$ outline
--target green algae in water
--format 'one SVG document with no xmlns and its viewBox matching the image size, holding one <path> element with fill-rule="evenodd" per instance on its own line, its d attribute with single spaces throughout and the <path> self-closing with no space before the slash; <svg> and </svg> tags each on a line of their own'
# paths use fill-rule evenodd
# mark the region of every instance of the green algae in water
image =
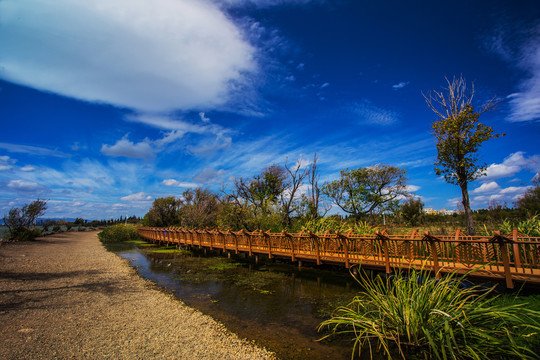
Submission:
<svg viewBox="0 0 540 360">
<path fill-rule="evenodd" d="M 142 240 L 132 240 L 128 241 L 125 241 L 125 243 L 133 244 L 138 245 L 149 244 L 146 241 Z"/>
<path fill-rule="evenodd" d="M 213 265 L 209 266 L 208 269 L 211 270 L 223 271 L 224 270 L 237 268 L 238 267 L 243 265 L 241 263 L 233 262 L 223 262 Z"/>
<path fill-rule="evenodd" d="M 168 254 L 178 254 L 187 255 L 191 254 L 191 252 L 187 250 L 172 248 L 164 248 L 166 249 L 161 249 L 149 250 L 153 253 Z"/>
</svg>

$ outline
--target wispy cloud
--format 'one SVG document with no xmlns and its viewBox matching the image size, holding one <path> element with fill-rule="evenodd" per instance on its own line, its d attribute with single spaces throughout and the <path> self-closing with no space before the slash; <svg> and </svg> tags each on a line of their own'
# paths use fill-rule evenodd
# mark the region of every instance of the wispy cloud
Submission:
<svg viewBox="0 0 540 360">
<path fill-rule="evenodd" d="M 197 183 L 203 184 L 207 184 L 218 181 L 223 177 L 223 175 L 227 173 L 227 171 L 225 170 L 217 170 L 213 168 L 204 168 L 203 170 L 196 174 L 193 178 Z"/>
<path fill-rule="evenodd" d="M 16 153 L 21 153 L 29 155 L 44 156 L 56 157 L 61 158 L 66 158 L 70 156 L 70 155 L 55 149 L 50 149 L 42 147 L 33 146 L 27 145 L 13 144 L 1 142 L 0 145 L 0 149 L 3 149 L 9 152 Z"/>
<path fill-rule="evenodd" d="M 3 171 L 10 170 L 14 167 L 12 165 L 15 161 L 8 156 L 0 156 L 0 171 Z"/>
<path fill-rule="evenodd" d="M 76 2 L 69 0 L 30 2 L 14 0 L 0 1 L 2 36 L 0 40 L 0 63 L 3 80 L 86 101 L 105 103 L 145 111 L 168 111 L 176 109 L 212 108 L 228 101 L 231 88 L 237 82 L 241 83 L 246 75 L 257 71 L 254 48 L 245 40 L 242 32 L 214 2 L 193 0 L 157 0 L 150 2 L 142 0 L 99 0 L 87 2 Z"/>
<path fill-rule="evenodd" d="M 486 39 L 486 45 L 490 50 L 498 55 L 504 60 L 510 63 L 519 69 L 524 70 L 527 76 L 521 80 L 518 86 L 518 91 L 507 96 L 510 106 L 510 113 L 507 120 L 514 122 L 531 121 L 536 121 L 540 120 L 540 25 L 531 28 L 528 23 L 525 29 L 504 30 L 500 29 L 493 35 Z"/>
<path fill-rule="evenodd" d="M 12 190 L 16 191 L 27 192 L 34 192 L 39 190 L 43 187 L 34 182 L 27 181 L 21 180 L 12 180 L 8 182 L 7 187 Z"/>
<path fill-rule="evenodd" d="M 304 5 L 310 3 L 320 3 L 325 0 L 212 0 L 215 2 L 222 5 L 230 7 L 241 7 L 246 6 L 269 7 L 274 6 L 293 5 Z"/>
<path fill-rule="evenodd" d="M 373 104 L 367 100 L 361 101 L 363 102 L 353 104 L 352 110 L 358 117 L 361 122 L 367 124 L 383 126 L 388 126 L 398 122 L 399 118 L 397 113 L 393 111 L 379 107 Z"/>
</svg>

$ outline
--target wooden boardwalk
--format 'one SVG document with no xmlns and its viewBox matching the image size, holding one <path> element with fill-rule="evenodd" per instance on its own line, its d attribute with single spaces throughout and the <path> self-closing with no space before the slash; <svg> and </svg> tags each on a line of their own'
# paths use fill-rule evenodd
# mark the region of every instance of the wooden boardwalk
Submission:
<svg viewBox="0 0 540 360">
<path fill-rule="evenodd" d="M 237 232 L 214 230 L 189 230 L 177 228 L 155 228 L 139 227 L 138 232 L 144 238 L 154 242 L 221 250 L 227 252 L 243 253 L 285 258 L 295 261 L 336 264 L 341 264 L 347 267 L 358 264 L 365 268 L 380 269 L 388 273 L 397 268 L 422 268 L 435 272 L 453 272 L 466 273 L 472 271 L 471 276 L 505 281 L 508 288 L 514 288 L 514 281 L 540 284 L 540 239 L 520 235 L 515 228 L 511 234 L 502 234 L 496 231 L 491 237 L 479 236 L 466 236 L 458 231 L 451 235 L 443 236 L 435 236 L 426 232 L 422 234 L 416 231 L 408 235 L 388 235 L 385 231 L 367 235 L 333 233 L 315 234 L 311 232 L 289 233 L 285 232 L 277 233 L 257 231 L 253 232 L 241 231 Z"/>
</svg>

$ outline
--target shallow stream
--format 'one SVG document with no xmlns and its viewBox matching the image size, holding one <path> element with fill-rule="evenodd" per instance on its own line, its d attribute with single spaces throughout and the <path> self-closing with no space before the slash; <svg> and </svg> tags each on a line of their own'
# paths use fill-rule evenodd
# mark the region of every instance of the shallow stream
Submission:
<svg viewBox="0 0 540 360">
<path fill-rule="evenodd" d="M 255 262 L 254 258 L 246 258 L 241 255 L 228 257 L 207 253 L 198 249 L 191 251 L 160 247 L 145 243 L 108 245 L 109 250 L 128 260 L 143 277 L 170 291 L 187 305 L 213 317 L 238 335 L 276 352 L 281 359 L 351 359 L 352 342 L 347 339 L 318 342 L 324 333 L 317 333 L 317 327 L 327 313 L 338 305 L 351 299 L 360 288 L 353 278 L 346 271 L 332 271 L 311 267 L 302 267 L 277 260 Z"/>
</svg>

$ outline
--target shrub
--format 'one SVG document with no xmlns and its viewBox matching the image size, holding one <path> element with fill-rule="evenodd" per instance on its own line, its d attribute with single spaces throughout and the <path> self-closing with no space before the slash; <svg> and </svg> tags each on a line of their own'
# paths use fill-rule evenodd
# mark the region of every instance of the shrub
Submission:
<svg viewBox="0 0 540 360">
<path fill-rule="evenodd" d="M 453 275 L 447 276 L 440 280 L 429 278 L 428 272 L 411 270 L 406 277 L 402 273 L 387 279 L 378 278 L 372 280 L 361 274 L 361 283 L 366 289 L 346 306 L 337 309 L 334 316 L 320 324 L 319 330 L 328 327 L 332 332 L 323 339 L 335 334 L 345 334 L 354 336 L 353 356 L 357 349 L 360 354 L 367 346 L 372 356 L 374 349 L 382 350 L 390 359 L 396 354 L 403 359 L 413 357 L 425 359 L 497 359 L 502 358 L 537 359 L 533 346 L 539 341 L 540 313 L 527 308 L 526 304 L 510 303 L 496 303 L 497 296 L 492 296 L 493 289 L 483 290 L 476 286 L 465 288 L 460 286 L 462 278 L 457 278 Z"/>
<path fill-rule="evenodd" d="M 44 214 L 47 208 L 46 201 L 40 200 L 39 199 L 29 204 L 25 204 L 22 208 L 12 208 L 7 215 L 4 216 L 3 220 L 9 231 L 9 238 L 16 241 L 21 241 L 32 240 L 41 235 L 41 231 L 35 227 L 35 222 L 37 218 Z"/>
<path fill-rule="evenodd" d="M 103 242 L 122 242 L 126 241 L 139 240 L 140 238 L 139 234 L 136 227 L 131 224 L 118 224 L 106 228 L 99 233 L 98 234 L 98 238 Z"/>
</svg>

